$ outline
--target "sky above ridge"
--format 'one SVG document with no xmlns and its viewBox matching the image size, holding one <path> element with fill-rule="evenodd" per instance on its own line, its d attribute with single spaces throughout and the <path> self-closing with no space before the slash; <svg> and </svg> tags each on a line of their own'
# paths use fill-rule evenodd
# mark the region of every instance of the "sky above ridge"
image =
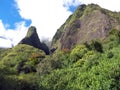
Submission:
<svg viewBox="0 0 120 90">
<path fill-rule="evenodd" d="M 21 39 L 25 37 L 26 33 L 27 33 L 28 27 L 32 25 L 36 27 L 37 29 L 38 34 L 41 40 L 42 39 L 47 38 L 52 39 L 53 36 L 57 30 L 75 10 L 80 4 L 87 4 L 94 3 L 99 5 L 104 8 L 114 11 L 120 11 L 120 0 L 0 0 L 0 47 L 11 47 L 12 45 L 16 45 Z"/>
</svg>

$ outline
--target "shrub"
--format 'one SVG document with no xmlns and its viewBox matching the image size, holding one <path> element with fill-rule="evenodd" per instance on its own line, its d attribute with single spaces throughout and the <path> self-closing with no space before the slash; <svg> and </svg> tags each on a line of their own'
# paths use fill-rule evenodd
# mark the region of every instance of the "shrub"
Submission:
<svg viewBox="0 0 120 90">
<path fill-rule="evenodd" d="M 111 52 L 110 52 L 107 54 L 107 58 L 111 58 L 115 55 Z"/>
<path fill-rule="evenodd" d="M 70 53 L 70 49 L 66 48 L 64 48 L 63 47 L 62 52 L 66 54 L 66 53 Z"/>
<path fill-rule="evenodd" d="M 57 63 L 58 66 L 56 67 L 61 68 L 65 68 L 70 66 L 71 65 L 70 58 L 70 50 L 68 49 L 64 49 L 61 51 L 57 51 L 57 52 L 53 54 L 52 59 L 53 60 Z"/>
<path fill-rule="evenodd" d="M 87 53 L 88 50 L 87 49 L 84 45 L 79 45 L 77 46 L 72 50 L 70 54 L 70 58 L 72 62 L 75 62 L 83 57 L 85 53 Z"/>
<path fill-rule="evenodd" d="M 59 61 L 55 60 L 52 59 L 54 58 L 52 58 L 48 56 L 48 58 L 47 56 L 44 60 L 40 61 L 40 62 L 37 67 L 37 71 L 39 75 L 48 74 L 49 73 L 54 69 L 60 68 L 61 67 L 61 63 Z"/>
<path fill-rule="evenodd" d="M 102 52 L 101 53 L 103 52 L 103 47 L 101 43 L 97 41 L 92 41 L 91 45 L 92 49 L 98 52 Z"/>
</svg>

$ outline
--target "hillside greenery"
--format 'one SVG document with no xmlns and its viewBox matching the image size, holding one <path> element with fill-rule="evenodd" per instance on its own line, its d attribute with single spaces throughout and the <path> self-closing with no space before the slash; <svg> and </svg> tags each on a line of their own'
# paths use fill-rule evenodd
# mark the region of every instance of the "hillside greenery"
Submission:
<svg viewBox="0 0 120 90">
<path fill-rule="evenodd" d="M 11 49 L 0 49 L 0 90 L 119 90 L 120 88 L 120 54 L 119 56 L 120 50 L 120 32 L 114 29 L 109 31 L 109 36 L 105 39 L 102 42 L 98 40 L 92 41 L 88 43 L 81 44 L 74 46 L 72 50 L 70 50 L 66 48 L 56 52 L 50 55 L 45 55 L 45 53 L 44 52 L 33 47 L 28 45 L 20 44 Z"/>
<path fill-rule="evenodd" d="M 26 45 L 26 43 L 20 43 L 13 48 L 5 49 L 0 49 L 0 90 L 120 90 L 120 25 L 120 13 L 116 12 L 112 12 L 108 10 L 102 8 L 94 4 L 89 5 L 80 5 L 76 11 L 74 12 L 58 30 L 53 38 L 52 42 L 47 41 L 43 40 L 43 42 L 38 43 L 38 47 L 40 44 L 40 48 L 36 47 L 37 43 L 39 40 L 38 35 L 36 40 L 33 36 L 37 35 L 35 27 L 31 27 L 24 41 L 31 42 Z M 98 37 L 96 36 L 104 34 L 103 37 L 91 40 L 86 40 L 93 36 Z M 45 43 L 52 48 L 50 53 Z M 86 26 L 79 30 L 83 32 L 77 32 L 82 25 Z M 108 25 L 102 28 L 106 30 L 101 30 L 102 25 L 106 25 L 106 22 Z M 69 47 L 69 48 L 62 47 L 61 49 L 62 44 Z M 99 15 L 99 20 L 97 16 L 91 17 L 95 14 Z M 80 39 L 84 33 L 84 37 L 80 41 Z M 96 24 L 95 23 L 100 21 L 100 23 Z M 98 25 L 97 26 L 93 28 L 94 25 Z M 97 28 L 101 29 L 97 31 Z M 92 28 L 94 30 L 88 30 Z M 48 50 L 48 53 L 44 52 Z M 101 19 L 106 19 L 102 21 Z M 78 33 L 80 34 L 78 38 Z M 32 33 L 36 33 L 35 35 Z M 76 41 L 76 43 L 72 42 Z M 78 42 L 83 41 L 85 42 Z"/>
</svg>

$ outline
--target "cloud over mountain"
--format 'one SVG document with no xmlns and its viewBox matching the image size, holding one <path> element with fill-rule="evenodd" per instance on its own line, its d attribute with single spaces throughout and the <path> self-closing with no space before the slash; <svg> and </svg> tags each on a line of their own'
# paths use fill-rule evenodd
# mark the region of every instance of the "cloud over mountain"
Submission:
<svg viewBox="0 0 120 90">
<path fill-rule="evenodd" d="M 11 8 L 12 12 L 11 10 L 9 17 L 10 15 L 14 15 L 14 17 L 9 20 L 10 18 L 7 18 L 6 21 L 10 23 L 4 23 L 4 19 L 3 21 L 1 17 L 0 18 L 0 36 L 3 36 L 12 39 L 12 42 L 15 46 L 26 34 L 27 30 L 30 25 L 36 26 L 38 34 L 40 38 L 41 39 L 46 37 L 51 39 L 55 33 L 58 28 L 64 23 L 70 14 L 72 14 L 76 7 L 81 4 L 86 3 L 84 4 L 94 3 L 99 5 L 104 8 L 114 11 L 120 11 L 120 1 L 118 0 L 117 1 L 111 0 L 112 1 L 106 0 L 40 0 L 12 0 L 12 2 L 15 1 L 13 4 L 13 7 Z M 17 21 L 14 23 L 14 28 L 11 29 L 10 26 L 12 27 L 13 24 L 9 24 L 13 21 L 13 19 L 16 20 L 18 19 L 18 23 Z M 4 6 L 8 6 L 6 5 L 10 3 L 5 3 L 9 1 L 4 1 L 6 2 L 1 5 Z M 15 13 L 15 15 L 13 12 L 14 10 L 18 10 Z M 30 24 L 26 25 L 28 21 L 28 23 Z M 3 9 L 2 12 L 4 9 L 3 7 Z M 17 14 L 17 18 L 16 16 Z M 18 17 L 19 15 L 19 19 Z M 17 9 L 14 9 L 15 8 Z M 0 45 L 1 47 L 1 44 Z"/>
<path fill-rule="evenodd" d="M 47 37 L 51 38 L 55 33 L 56 31 L 60 26 L 61 25 L 65 22 L 66 18 L 71 14 L 71 12 L 67 10 L 67 8 L 62 5 L 64 4 L 63 0 L 41 0 L 43 1 L 35 0 L 30 0 L 32 1 L 26 0 L 16 0 L 16 1 L 18 5 L 18 7 L 20 10 L 19 12 L 22 17 L 26 19 L 31 19 L 32 21 L 32 25 L 36 26 L 37 30 L 38 28 L 38 33 L 40 37 Z"/>
</svg>

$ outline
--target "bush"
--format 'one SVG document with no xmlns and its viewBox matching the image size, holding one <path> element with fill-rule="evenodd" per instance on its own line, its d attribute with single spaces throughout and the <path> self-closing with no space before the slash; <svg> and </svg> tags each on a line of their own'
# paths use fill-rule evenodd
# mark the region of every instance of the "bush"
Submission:
<svg viewBox="0 0 120 90">
<path fill-rule="evenodd" d="M 10 52 L 3 58 L 1 63 L 5 66 L 13 70 L 17 73 L 23 72 L 22 71 L 26 73 L 27 71 L 27 73 L 30 72 L 34 72 L 37 70 L 35 69 L 37 64 L 42 60 L 45 58 L 45 53 L 42 51 L 38 49 L 28 45 L 21 44 L 19 45 L 18 45 L 13 48 L 12 48 L 11 52 Z"/>
<path fill-rule="evenodd" d="M 53 69 L 56 69 L 61 67 L 61 63 L 59 61 L 55 60 L 52 59 L 54 58 L 52 58 L 48 56 L 49 57 L 47 57 L 38 64 L 37 69 L 37 73 L 40 75 L 46 74 L 50 73 Z"/>
<path fill-rule="evenodd" d="M 110 52 L 107 54 L 107 58 L 111 58 L 115 55 L 111 52 Z"/>
<path fill-rule="evenodd" d="M 101 43 L 97 41 L 92 41 L 91 45 L 92 49 L 98 52 L 102 52 L 101 53 L 103 52 L 103 47 Z"/>
<path fill-rule="evenodd" d="M 84 45 L 79 45 L 77 46 L 71 51 L 70 56 L 71 62 L 75 62 L 83 57 L 85 53 L 87 53 L 88 50 L 87 49 Z"/>
</svg>

